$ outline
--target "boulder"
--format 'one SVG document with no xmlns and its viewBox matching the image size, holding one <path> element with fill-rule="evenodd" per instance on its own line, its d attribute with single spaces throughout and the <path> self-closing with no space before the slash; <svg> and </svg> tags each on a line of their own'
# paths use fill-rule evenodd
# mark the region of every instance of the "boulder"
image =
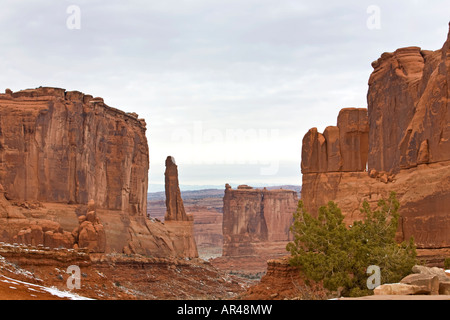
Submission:
<svg viewBox="0 0 450 320">
<path fill-rule="evenodd" d="M 400 281 L 400 283 L 405 284 L 413 285 L 417 286 L 422 287 L 422 293 L 425 294 L 438 295 L 439 293 L 439 280 L 438 276 L 430 274 L 425 274 L 421 273 L 419 274 L 411 274 L 407 276 Z"/>
<path fill-rule="evenodd" d="M 449 282 L 450 280 L 450 276 L 446 273 L 444 269 L 436 267 L 429 267 L 420 265 L 417 265 L 413 266 L 412 271 L 415 274 L 420 274 L 437 276 L 440 282 Z"/>
<path fill-rule="evenodd" d="M 412 268 L 414 275 L 423 275 L 431 277 L 437 277 L 439 282 L 437 290 L 439 294 L 444 295 L 449 295 L 450 293 L 450 276 L 443 269 L 436 267 L 429 267 L 418 265 L 417 265 Z M 434 287 L 434 291 L 436 291 L 435 285 Z"/>
<path fill-rule="evenodd" d="M 440 282 L 439 287 L 439 294 L 442 295 L 450 295 L 450 282 Z"/>
<path fill-rule="evenodd" d="M 450 277 L 446 275 L 445 270 L 435 267 L 429 267 L 417 265 L 412 268 L 413 273 L 403 278 L 400 283 L 392 284 L 384 284 L 374 289 L 374 295 L 413 295 L 417 294 L 428 295 L 446 295 L 450 294 Z"/>
<path fill-rule="evenodd" d="M 50 248 L 72 248 L 74 244 L 75 240 L 74 236 L 69 232 L 63 230 L 59 223 L 53 221 L 47 220 L 40 220 L 31 223 L 28 227 L 24 228 L 17 233 L 13 238 L 17 243 L 34 246 L 42 246 Z"/>
<path fill-rule="evenodd" d="M 395 283 L 393 284 L 384 284 L 379 286 L 374 289 L 374 295 L 410 295 L 423 294 L 426 292 L 422 286 L 406 284 L 402 283 Z"/>
<path fill-rule="evenodd" d="M 72 248 L 74 243 L 74 239 L 71 233 L 66 231 L 60 232 L 46 231 L 44 234 L 44 244 L 42 244 L 46 247 L 53 248 Z"/>
<path fill-rule="evenodd" d="M 85 248 L 92 252 L 105 252 L 106 248 L 106 236 L 103 224 L 100 221 L 96 214 L 95 207 L 95 202 L 91 199 L 88 204 L 88 210 L 87 214 L 79 217 L 79 227 L 72 231 L 72 235 L 75 239 L 75 243 L 77 248 Z"/>
</svg>

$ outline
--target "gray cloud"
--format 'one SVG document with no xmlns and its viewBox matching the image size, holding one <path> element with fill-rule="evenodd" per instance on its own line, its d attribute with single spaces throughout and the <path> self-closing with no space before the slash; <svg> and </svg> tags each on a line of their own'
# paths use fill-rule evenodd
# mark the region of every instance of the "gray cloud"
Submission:
<svg viewBox="0 0 450 320">
<path fill-rule="evenodd" d="M 246 0 L 208 1 L 204 0 L 126 1 L 19 1 L 5 0 L 0 14 L 1 44 L 0 63 L 0 84 L 15 90 L 41 86 L 56 86 L 104 97 L 109 105 L 128 111 L 134 111 L 147 119 L 151 159 L 150 181 L 160 180 L 164 159 L 169 154 L 174 154 L 179 162 L 210 157 L 213 152 L 217 157 L 235 155 L 237 159 L 247 159 L 247 166 L 257 156 L 270 159 L 275 152 L 281 163 L 290 163 L 291 169 L 284 169 L 270 179 L 286 180 L 292 173 L 292 181 L 298 183 L 301 139 L 309 128 L 315 126 L 321 130 L 334 123 L 341 107 L 366 105 L 367 81 L 372 69 L 370 64 L 383 53 L 403 46 L 416 45 L 433 50 L 441 47 L 448 30 L 447 1 L 350 1 Z M 223 134 L 228 130 L 252 128 L 256 130 L 278 130 L 278 144 L 268 140 L 266 151 L 250 152 L 260 142 L 250 139 L 234 146 L 228 145 L 222 149 L 207 143 L 183 145 L 172 136 L 179 130 L 192 132 L 194 124 L 200 121 L 207 130 L 214 129 Z M 206 177 L 201 163 L 189 165 L 186 177 L 190 184 L 200 181 L 226 179 L 223 166 L 211 166 Z M 69 30 L 66 25 L 68 5 L 78 5 L 81 10 L 81 29 Z M 379 6 L 381 15 L 381 30 L 369 30 L 366 25 L 369 5 Z M 270 178 L 257 176 L 258 166 L 250 170 L 240 170 L 244 180 Z"/>
</svg>

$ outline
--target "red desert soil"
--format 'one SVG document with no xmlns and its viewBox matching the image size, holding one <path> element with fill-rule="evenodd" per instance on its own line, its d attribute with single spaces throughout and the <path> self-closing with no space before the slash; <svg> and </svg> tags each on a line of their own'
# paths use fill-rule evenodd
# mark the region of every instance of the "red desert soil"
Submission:
<svg viewBox="0 0 450 320">
<path fill-rule="evenodd" d="M 196 299 L 234 299 L 247 290 L 252 281 L 229 275 L 215 268 L 211 264 L 200 259 L 174 259 L 150 258 L 137 255 L 128 256 L 121 254 L 91 254 L 78 250 L 69 250 L 65 249 L 55 250 L 44 248 L 8 245 L 3 244 L 0 248 L 0 299 L 18 299 L 22 300 L 35 299 L 43 300 L 60 298 L 49 293 L 47 288 L 53 288 L 66 293 L 70 292 L 82 297 L 104 300 L 164 300 L 181 299 L 185 300 Z M 80 267 L 80 289 L 69 290 L 67 284 L 70 277 L 66 269 L 72 264 Z"/>
<path fill-rule="evenodd" d="M 69 299 L 68 295 L 61 295 L 62 292 L 60 292 L 54 289 L 48 288 L 33 284 L 16 280 L 2 275 L 0 278 L 0 300 L 65 300 Z M 59 295 L 55 293 L 61 293 Z"/>
</svg>

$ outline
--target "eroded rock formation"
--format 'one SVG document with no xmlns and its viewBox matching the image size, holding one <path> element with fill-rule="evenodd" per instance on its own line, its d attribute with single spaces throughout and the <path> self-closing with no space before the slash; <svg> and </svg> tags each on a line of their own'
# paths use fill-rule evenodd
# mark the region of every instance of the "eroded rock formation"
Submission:
<svg viewBox="0 0 450 320">
<path fill-rule="evenodd" d="M 337 126 L 330 126 L 326 128 L 323 134 L 319 133 L 316 128 L 310 129 L 303 139 L 301 168 L 303 173 L 343 172 L 351 172 L 364 171 L 366 168 L 368 153 L 368 136 L 369 132 L 367 110 L 363 108 L 346 108 L 341 110 L 338 117 Z"/>
<path fill-rule="evenodd" d="M 449 111 L 450 57 L 450 37 L 441 50 L 433 51 L 422 50 L 417 47 L 401 48 L 392 53 L 386 53 L 373 63 L 374 70 L 369 80 L 368 107 L 370 123 L 370 150 L 369 167 L 378 171 L 397 172 L 402 169 L 411 168 L 423 163 L 434 163 L 450 160 L 450 115 Z"/>
<path fill-rule="evenodd" d="M 185 211 L 181 194 L 179 186 L 178 175 L 178 168 L 175 162 L 175 160 L 172 156 L 168 156 L 165 162 L 166 169 L 165 172 L 165 184 L 166 204 L 166 208 L 165 221 L 169 221 L 173 220 L 178 221 L 185 221 L 192 220 L 192 217 L 188 217 Z"/>
<path fill-rule="evenodd" d="M 95 203 L 92 199 L 88 203 L 87 213 L 78 217 L 79 223 L 79 227 L 75 229 L 72 233 L 75 241 L 75 246 L 81 248 L 86 248 L 93 252 L 105 252 L 106 246 L 106 237 L 104 227 L 97 216 L 96 211 Z"/>
<path fill-rule="evenodd" d="M 354 188 L 359 181 L 361 176 L 366 178 L 367 174 L 366 171 L 369 147 L 368 141 L 369 131 L 367 109 L 363 108 L 345 108 L 340 111 L 337 120 L 337 126 L 330 126 L 326 128 L 323 134 L 319 133 L 316 128 L 310 129 L 303 138 L 302 149 L 302 160 L 301 164 L 302 174 L 302 199 L 306 208 L 312 212 L 316 212 L 319 207 L 326 204 L 329 200 L 338 199 L 337 195 L 343 187 L 338 186 L 342 181 L 343 176 L 356 178 L 352 180 Z M 348 219 L 353 218 L 352 214 L 358 214 L 359 211 L 352 212 L 348 215 Z"/>
<path fill-rule="evenodd" d="M 8 90 L 0 96 L 0 160 L 0 180 L 4 187 L 8 199 L 35 200 L 53 202 L 86 204 L 92 198 L 99 208 L 123 211 L 133 215 L 142 213 L 146 206 L 148 155 L 145 121 L 122 111 L 106 106 L 103 100 L 77 91 L 67 91 L 57 88 L 41 88 L 12 92 Z"/>
<path fill-rule="evenodd" d="M 413 236 L 419 248 L 450 248 L 450 217 L 448 209 L 450 205 L 450 100 L 450 34 L 442 49 L 435 51 L 428 51 L 413 47 L 399 49 L 392 53 L 385 53 L 376 61 L 372 63 L 374 69 L 369 81 L 367 115 L 364 109 L 343 109 L 339 115 L 337 127 L 328 127 L 322 135 L 313 128 L 304 136 L 302 154 L 302 198 L 308 211 L 313 212 L 330 200 L 336 201 L 342 209 L 349 224 L 359 218 L 359 209 L 364 199 L 374 203 L 382 197 L 387 198 L 390 191 L 396 191 L 401 204 L 400 213 L 402 217 L 400 229 L 401 239 Z M 340 116 L 347 113 L 348 125 L 344 126 Z"/>
<path fill-rule="evenodd" d="M 285 254 L 285 247 L 287 243 L 291 238 L 290 227 L 293 220 L 293 214 L 296 209 L 298 200 L 296 191 L 277 189 L 273 190 L 261 189 L 254 189 L 248 186 L 240 186 L 236 189 L 233 189 L 227 184 L 225 189 L 223 213 L 223 256 L 238 256 L 259 255 L 276 256 L 280 254 Z"/>
<path fill-rule="evenodd" d="M 271 259 L 267 261 L 267 272 L 256 285 L 249 287 L 247 292 L 241 297 L 246 300 L 325 300 L 333 295 L 325 289 L 321 283 L 317 283 L 303 275 L 298 268 L 290 265 L 288 256 L 284 256 L 276 259 Z"/>
<path fill-rule="evenodd" d="M 68 91 L 58 88 L 42 87 L 15 92 L 7 89 L 5 94 L 0 94 L 0 182 L 3 187 L 0 193 L 0 241 L 13 242 L 50 247 L 87 248 L 93 252 L 123 252 L 127 254 L 136 253 L 159 257 L 184 256 L 184 251 L 178 252 L 175 244 L 180 236 L 156 220 L 148 218 L 146 213 L 149 158 L 145 120 L 138 118 L 137 114 L 124 112 L 106 105 L 102 99 L 76 91 Z"/>
<path fill-rule="evenodd" d="M 182 193 L 183 204 L 187 215 L 192 215 L 194 220 L 194 236 L 199 258 L 208 259 L 223 255 L 222 254 L 223 239 L 222 232 L 222 226 L 223 190 L 220 192 L 213 190 L 207 191 L 203 190 L 189 191 Z M 165 194 L 161 192 L 149 194 L 147 205 L 147 209 L 148 215 L 158 220 L 163 221 L 167 210 L 165 200 Z"/>
<path fill-rule="evenodd" d="M 193 216 L 186 214 L 179 186 L 178 175 L 178 169 L 175 160 L 171 155 L 166 158 L 165 183 L 166 205 L 165 225 L 172 234 L 171 238 L 175 249 L 179 254 L 181 256 L 193 258 L 198 256 L 198 252 L 194 236 L 194 225 Z"/>
</svg>

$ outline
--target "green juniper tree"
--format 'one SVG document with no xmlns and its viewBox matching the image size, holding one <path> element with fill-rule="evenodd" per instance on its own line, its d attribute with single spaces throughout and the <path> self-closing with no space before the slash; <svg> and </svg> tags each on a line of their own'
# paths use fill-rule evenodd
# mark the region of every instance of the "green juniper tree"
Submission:
<svg viewBox="0 0 450 320">
<path fill-rule="evenodd" d="M 364 214 L 364 220 L 356 221 L 351 227 L 347 228 L 343 221 L 344 217 L 341 211 L 334 202 L 329 202 L 327 206 L 320 207 L 317 219 L 305 211 L 302 200 L 300 201 L 294 217 L 294 222 L 291 229 L 294 235 L 294 241 L 289 243 L 286 248 L 291 254 L 290 261 L 291 265 L 299 266 L 307 277 L 315 281 L 323 281 L 324 287 L 332 291 L 341 290 L 344 296 L 354 296 L 371 294 L 371 290 L 367 289 L 367 266 L 376 265 L 381 268 L 381 283 L 397 282 L 411 271 L 412 266 L 416 263 L 416 253 L 413 239 L 407 242 L 397 243 L 395 239 L 399 218 L 399 203 L 396 198 L 396 194 L 392 192 L 387 200 L 380 200 L 376 210 L 372 210 L 365 200 L 360 211 Z"/>
</svg>

